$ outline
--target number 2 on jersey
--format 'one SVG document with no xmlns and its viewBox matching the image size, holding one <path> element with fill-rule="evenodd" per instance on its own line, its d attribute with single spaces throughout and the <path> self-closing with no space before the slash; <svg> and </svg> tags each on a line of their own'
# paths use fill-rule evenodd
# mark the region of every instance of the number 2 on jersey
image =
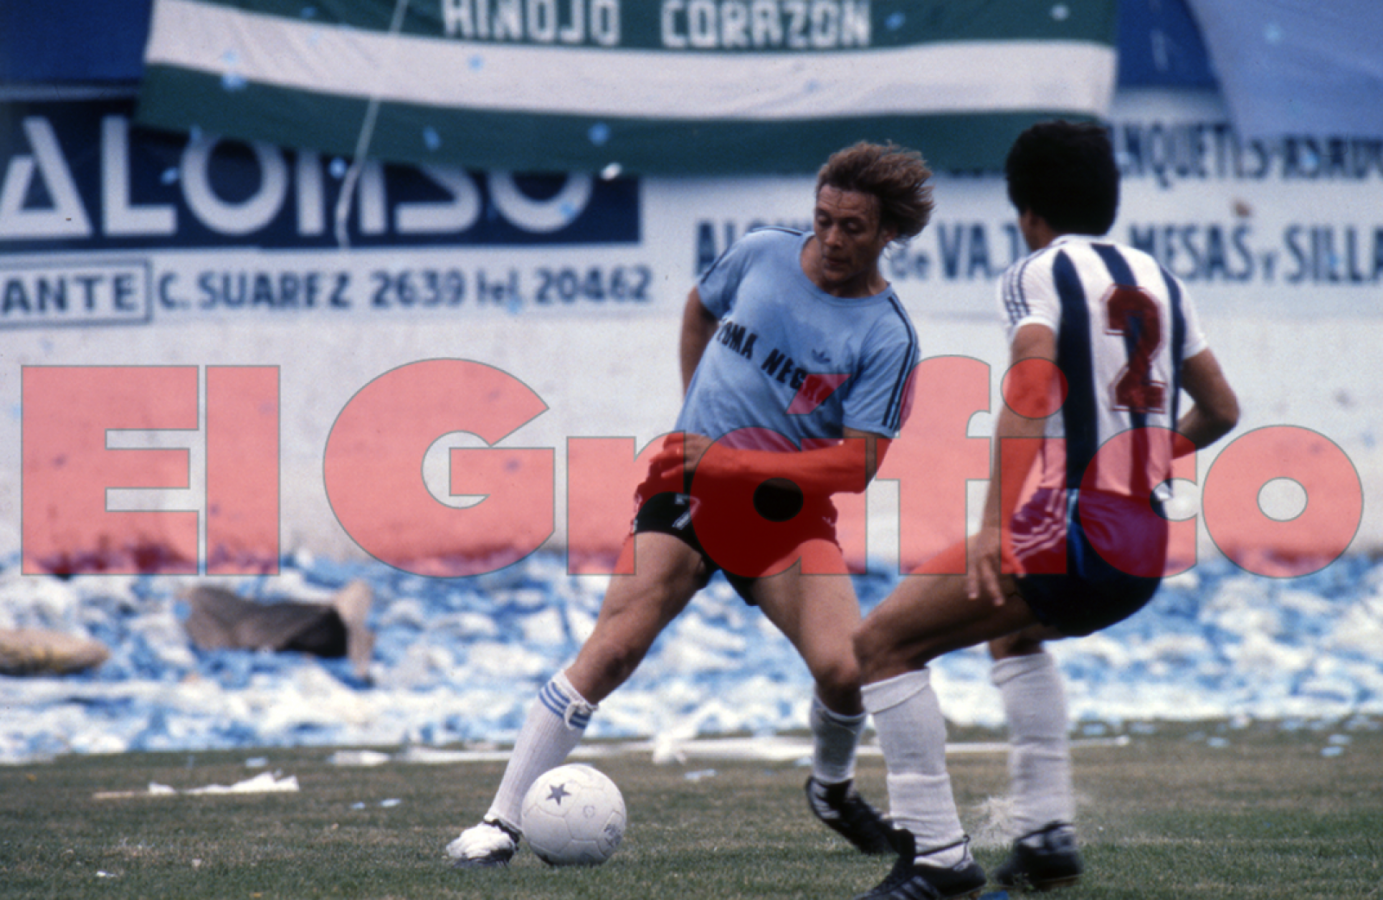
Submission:
<svg viewBox="0 0 1383 900">
<path fill-rule="evenodd" d="M 1124 285 L 1115 285 L 1106 296 L 1107 333 L 1122 335 L 1128 351 L 1128 361 L 1112 387 L 1117 407 L 1135 413 L 1161 412 L 1165 410 L 1165 384 L 1151 379 L 1152 360 L 1162 343 L 1161 317 L 1156 302 L 1140 288 Z"/>
</svg>

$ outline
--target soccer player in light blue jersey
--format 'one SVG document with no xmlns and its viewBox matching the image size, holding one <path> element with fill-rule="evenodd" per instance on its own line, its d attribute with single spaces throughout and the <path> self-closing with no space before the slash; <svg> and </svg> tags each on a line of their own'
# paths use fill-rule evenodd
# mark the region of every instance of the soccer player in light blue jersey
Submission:
<svg viewBox="0 0 1383 900">
<path fill-rule="evenodd" d="M 863 492 L 907 415 L 912 375 L 920 357 L 917 336 L 898 298 L 880 271 L 879 260 L 889 244 L 920 234 L 932 212 L 930 172 L 918 153 L 894 146 L 862 143 L 834 154 L 818 173 L 811 232 L 773 228 L 752 232 L 730 247 L 700 279 L 685 303 L 679 349 L 685 399 L 672 441 L 657 455 L 637 493 L 637 512 L 622 554 L 634 572 L 613 576 L 594 629 L 571 664 L 544 686 L 522 727 L 494 800 L 481 823 L 467 829 L 446 848 L 460 867 L 502 866 L 515 854 L 521 838 L 520 802 L 539 775 L 561 763 L 578 743 L 597 705 L 629 678 L 657 637 L 719 569 L 747 602 L 758 607 L 799 651 L 816 685 L 808 722 L 815 742 L 807 797 L 811 811 L 865 853 L 891 853 L 891 830 L 853 787 L 856 746 L 865 721 L 850 636 L 861 614 L 836 533 L 835 492 Z"/>
<path fill-rule="evenodd" d="M 999 296 L 1008 327 L 1011 354 L 981 529 L 929 570 L 967 574 L 910 576 L 864 621 L 854 638 L 862 672 L 864 706 L 873 717 L 886 763 L 891 820 L 899 829 L 900 858 L 887 879 L 857 900 L 977 897 L 988 879 L 969 851 L 945 766 L 945 725 L 926 665 L 943 653 L 988 641 L 1008 723 L 1016 836 L 1011 854 L 992 879 L 1003 888 L 1039 890 L 1075 883 L 1083 868 L 1076 841 L 1065 701 L 1059 673 L 1043 641 L 1089 634 L 1133 614 L 1154 595 L 1165 568 L 1168 529 L 1159 504 L 1174 458 L 1209 445 L 1237 423 L 1237 401 L 1201 331 L 1192 305 L 1180 283 L 1148 255 L 1103 238 L 1117 215 L 1119 177 L 1107 131 L 1097 125 L 1058 122 L 1036 125 L 1019 136 L 1006 161 L 1008 192 L 1031 253 L 1002 277 Z M 1037 490 L 1025 498 L 1019 490 L 1036 467 Z M 1195 404 L 1177 414 L 1182 389 Z"/>
</svg>

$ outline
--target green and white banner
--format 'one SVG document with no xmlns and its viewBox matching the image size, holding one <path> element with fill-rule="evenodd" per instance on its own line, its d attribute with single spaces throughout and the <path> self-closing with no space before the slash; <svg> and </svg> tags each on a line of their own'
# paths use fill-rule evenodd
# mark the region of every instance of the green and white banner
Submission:
<svg viewBox="0 0 1383 900">
<path fill-rule="evenodd" d="M 794 173 L 813 172 L 830 152 L 857 139 L 890 140 L 918 148 L 937 167 L 962 170 L 998 167 L 1015 133 L 1041 117 L 1105 117 L 1116 81 L 1114 0 L 426 0 L 155 0 L 139 109 L 142 124 L 179 131 L 196 131 L 354 157 L 499 170 L 677 174 Z"/>
</svg>

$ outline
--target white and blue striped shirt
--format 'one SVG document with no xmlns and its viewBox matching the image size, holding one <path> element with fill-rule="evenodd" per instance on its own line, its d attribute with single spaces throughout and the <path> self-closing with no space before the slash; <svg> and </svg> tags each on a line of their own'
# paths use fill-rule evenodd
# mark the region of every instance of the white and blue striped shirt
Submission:
<svg viewBox="0 0 1383 900">
<path fill-rule="evenodd" d="M 1000 279 L 999 297 L 1010 341 L 1021 327 L 1036 322 L 1053 330 L 1057 341 L 1057 363 L 1066 380 L 1067 395 L 1059 413 L 1047 419 L 1040 488 L 1091 488 L 1129 496 L 1145 496 L 1170 476 L 1171 436 L 1148 430 L 1146 439 L 1120 441 L 1101 454 L 1096 472 L 1085 482 L 1090 463 L 1111 438 L 1134 429 L 1173 429 L 1177 423 L 1181 362 L 1207 348 L 1193 305 L 1180 282 L 1148 254 L 1101 238 L 1065 234 L 1046 247 L 1013 264 Z"/>
</svg>

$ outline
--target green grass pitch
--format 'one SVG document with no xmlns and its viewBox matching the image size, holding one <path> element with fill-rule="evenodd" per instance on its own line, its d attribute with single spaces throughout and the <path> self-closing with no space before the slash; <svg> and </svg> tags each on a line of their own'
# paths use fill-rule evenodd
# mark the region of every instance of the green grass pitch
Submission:
<svg viewBox="0 0 1383 900">
<path fill-rule="evenodd" d="M 308 749 L 64 757 L 48 763 L 0 768 L 0 898 L 79 900 L 238 898 L 242 900 L 304 900 L 308 898 L 548 898 L 724 900 L 731 898 L 851 898 L 884 876 L 892 860 L 859 856 L 808 816 L 802 792 L 805 770 L 796 764 L 695 759 L 685 765 L 654 766 L 646 754 L 600 758 L 594 763 L 621 784 L 631 818 L 624 843 L 609 863 L 590 870 L 551 869 L 525 851 L 506 870 L 455 872 L 443 856 L 443 846 L 484 812 L 502 768 L 500 763 L 412 764 L 394 761 L 365 769 L 331 765 L 331 749 Z M 1202 723 L 1159 726 L 1118 746 L 1081 746 L 1074 755 L 1087 878 L 1062 896 L 1075 900 L 1220 900 L 1238 898 L 1298 900 L 1383 897 L 1383 731 L 1286 730 L 1271 722 L 1240 728 Z M 1006 786 L 1006 759 L 999 753 L 954 753 L 951 773 L 967 828 L 982 836 L 985 812 Z M 150 781 L 184 789 L 242 781 L 257 773 L 245 761 L 257 756 L 301 785 L 298 793 L 208 796 L 148 794 Z M 865 795 L 884 806 L 882 760 L 866 754 L 858 778 Z M 985 840 L 976 849 L 982 865 L 997 865 L 1004 848 Z M 952 740 L 995 740 L 999 735 L 965 732 Z"/>
</svg>

